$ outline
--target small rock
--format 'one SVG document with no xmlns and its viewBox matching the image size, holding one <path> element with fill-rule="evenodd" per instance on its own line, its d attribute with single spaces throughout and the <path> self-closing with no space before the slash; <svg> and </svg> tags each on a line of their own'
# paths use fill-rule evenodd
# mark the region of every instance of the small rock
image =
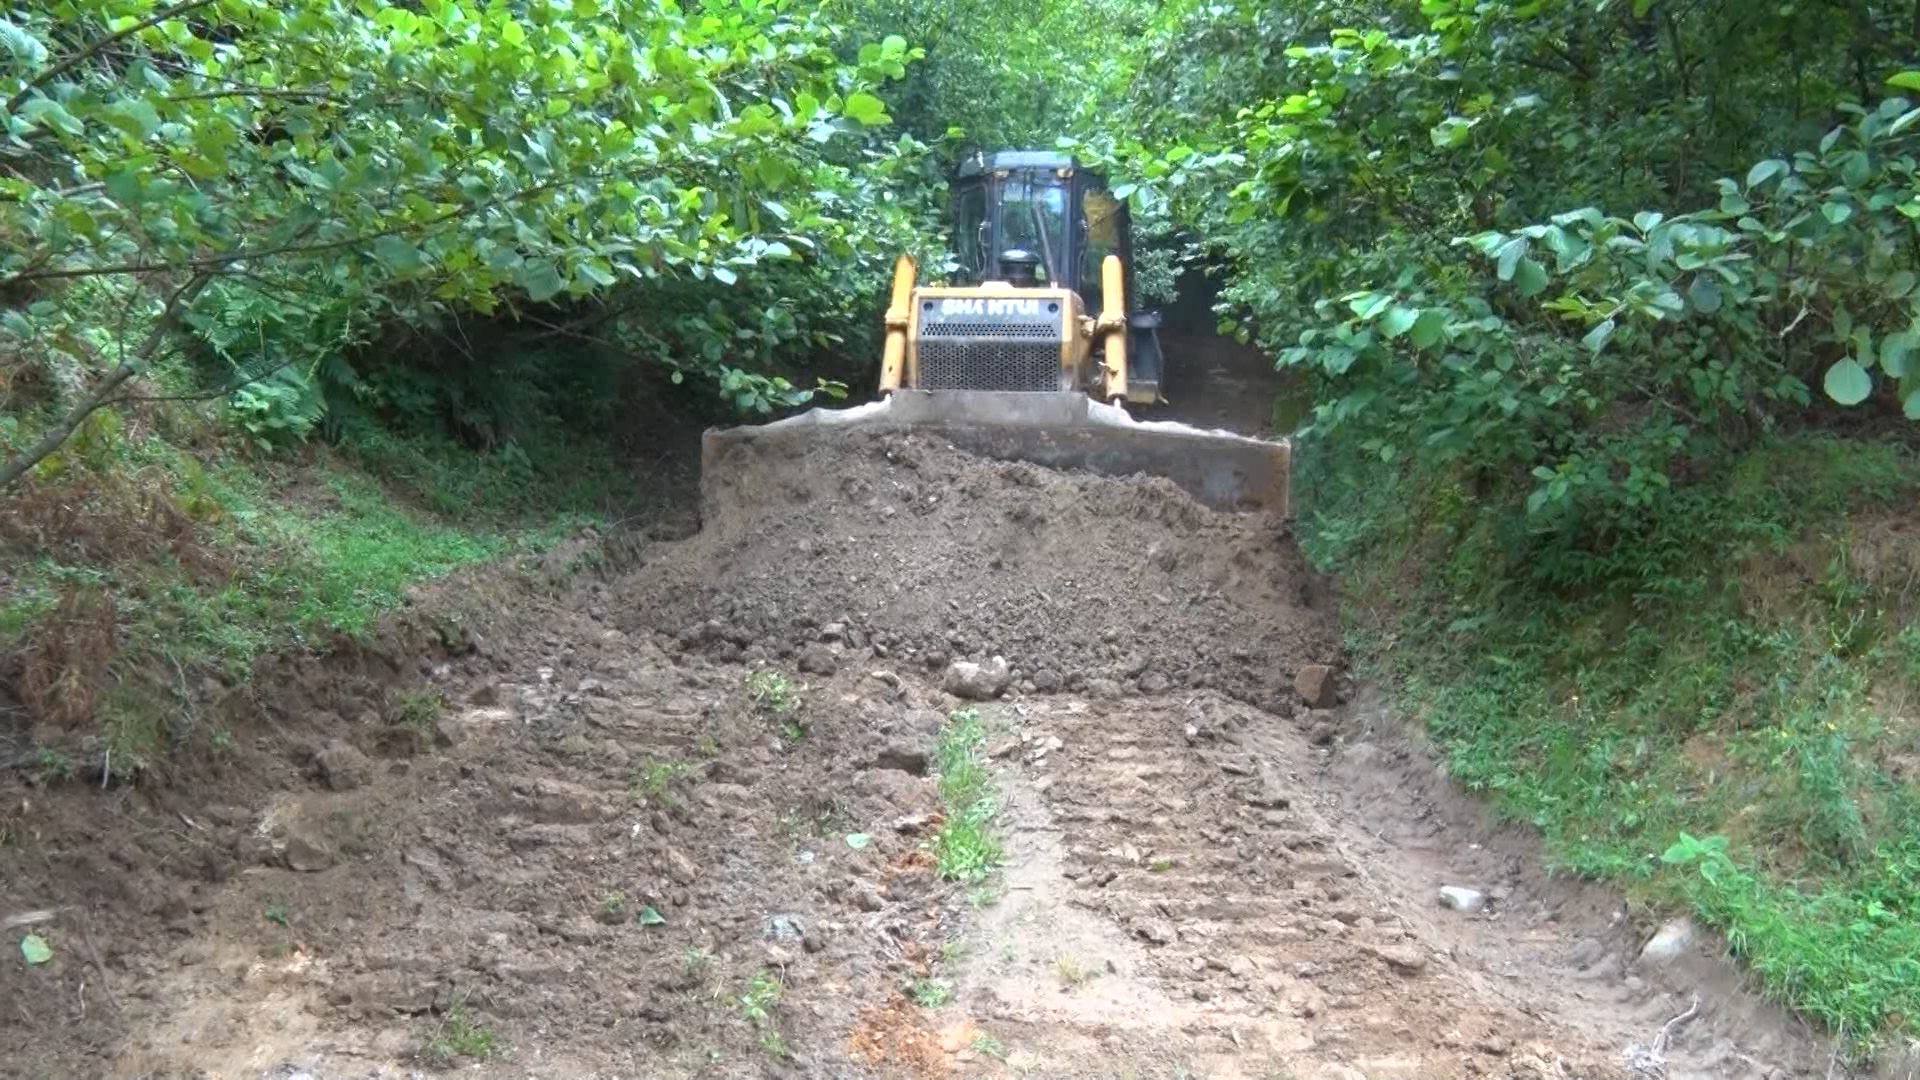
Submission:
<svg viewBox="0 0 1920 1080">
<path fill-rule="evenodd" d="M 901 684 L 899 676 L 892 671 L 881 669 L 870 672 L 870 677 L 891 688 L 897 689 Z"/>
<path fill-rule="evenodd" d="M 334 864 L 334 854 L 322 840 L 295 831 L 287 837 L 281 857 L 288 868 L 297 872 L 308 873 L 325 870 Z"/>
<path fill-rule="evenodd" d="M 347 791 L 363 786 L 371 778 L 372 762 L 353 745 L 343 740 L 333 739 L 315 754 L 313 760 L 314 769 L 325 784 L 334 791 Z"/>
<path fill-rule="evenodd" d="M 1139 678 L 1138 686 L 1143 693 L 1154 694 L 1165 692 L 1170 687 L 1170 680 L 1163 674 L 1156 671 L 1148 671 Z"/>
<path fill-rule="evenodd" d="M 692 884 L 699 877 L 699 868 L 689 857 L 676 848 L 669 848 L 666 853 L 667 871 L 669 875 L 677 884 L 686 885 Z"/>
<path fill-rule="evenodd" d="M 798 666 L 802 672 L 831 676 L 839 669 L 839 659 L 835 651 L 830 645 L 823 643 L 810 644 L 799 653 Z"/>
<path fill-rule="evenodd" d="M 1132 928 L 1136 935 L 1154 944 L 1165 945 L 1173 943 L 1178 937 L 1177 931 L 1170 922 L 1162 919 L 1148 918 L 1140 918 L 1133 921 Z"/>
<path fill-rule="evenodd" d="M 1505 1056 L 1511 1049 L 1511 1043 L 1505 1038 L 1496 1034 L 1489 1034 L 1475 1041 L 1474 1045 L 1475 1049 L 1487 1054 L 1495 1056 Z"/>
<path fill-rule="evenodd" d="M 1061 675 L 1057 672 L 1049 668 L 1041 668 L 1033 673 L 1031 680 L 1036 691 L 1042 693 L 1054 693 L 1061 689 L 1063 682 Z"/>
<path fill-rule="evenodd" d="M 1330 666 L 1322 664 L 1309 664 L 1301 668 L 1295 679 L 1295 689 L 1310 708 L 1325 708 L 1335 704 L 1335 688 L 1334 671 Z"/>
<path fill-rule="evenodd" d="M 1664 963 L 1677 959 L 1686 953 L 1692 944 L 1696 935 L 1695 925 L 1690 918 L 1683 916 L 1671 920 L 1664 924 L 1641 950 L 1640 961 L 1644 963 Z"/>
<path fill-rule="evenodd" d="M 901 771 L 916 776 L 925 776 L 928 772 L 930 763 L 929 749 L 922 743 L 914 739 L 898 738 L 883 743 L 875 752 L 869 767 L 876 769 Z"/>
<path fill-rule="evenodd" d="M 1367 945 L 1361 951 L 1382 961 L 1395 971 L 1404 975 L 1418 974 L 1426 968 L 1428 959 L 1424 952 L 1413 946 L 1395 945 Z"/>
<path fill-rule="evenodd" d="M 819 640 L 825 642 L 834 642 L 842 640 L 846 634 L 846 627 L 844 623 L 838 622 L 829 622 L 821 627 L 818 633 Z"/>
<path fill-rule="evenodd" d="M 1464 913 L 1477 913 L 1485 908 L 1487 896 L 1479 890 L 1462 886 L 1442 886 L 1438 891 L 1438 899 L 1441 906 Z"/>
<path fill-rule="evenodd" d="M 807 937 L 804 924 L 798 915 L 789 913 L 778 913 L 766 917 L 763 923 L 763 936 L 768 940 L 774 942 L 801 942 Z"/>
<path fill-rule="evenodd" d="M 872 883 L 861 881 L 854 884 L 847 889 L 847 900 L 860 910 L 866 912 L 878 912 L 886 907 L 886 900 Z"/>
<path fill-rule="evenodd" d="M 1011 679 L 1011 669 L 1005 658 L 995 655 L 983 664 L 962 660 L 952 662 L 948 667 L 943 682 L 943 689 L 949 693 L 967 700 L 984 701 L 999 696 Z"/>
</svg>

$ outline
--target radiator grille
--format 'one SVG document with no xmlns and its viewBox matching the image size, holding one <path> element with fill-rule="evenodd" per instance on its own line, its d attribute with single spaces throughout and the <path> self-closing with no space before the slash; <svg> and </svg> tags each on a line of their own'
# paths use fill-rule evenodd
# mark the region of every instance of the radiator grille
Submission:
<svg viewBox="0 0 1920 1080">
<path fill-rule="evenodd" d="M 988 390 L 1049 392 L 1061 389 L 1061 345 L 1054 327 L 993 327 L 998 336 L 967 338 L 923 337 L 918 346 L 920 388 L 932 390 Z M 1042 333 L 1009 334 L 1007 330 L 1038 330 Z"/>
</svg>

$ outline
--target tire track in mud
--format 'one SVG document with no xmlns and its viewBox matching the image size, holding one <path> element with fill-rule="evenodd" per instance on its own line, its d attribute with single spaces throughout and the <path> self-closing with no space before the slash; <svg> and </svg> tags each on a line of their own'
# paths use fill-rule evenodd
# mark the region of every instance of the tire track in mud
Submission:
<svg viewBox="0 0 1920 1080">
<path fill-rule="evenodd" d="M 1345 830 L 1325 816 L 1303 767 L 1312 768 L 1305 741 L 1283 721 L 1216 695 L 1189 699 L 1139 699 L 1107 704 L 1049 701 L 1015 707 L 1026 746 L 1063 745 L 1051 754 L 1015 754 L 1009 771 L 1009 823 L 1015 838 L 1004 909 L 983 915 L 962 997 L 1006 1029 L 1015 1064 L 1038 1075 L 1255 1078 L 1595 1077 L 1620 1076 L 1615 1052 L 1483 992 L 1402 918 L 1401 903 L 1344 853 Z"/>
</svg>

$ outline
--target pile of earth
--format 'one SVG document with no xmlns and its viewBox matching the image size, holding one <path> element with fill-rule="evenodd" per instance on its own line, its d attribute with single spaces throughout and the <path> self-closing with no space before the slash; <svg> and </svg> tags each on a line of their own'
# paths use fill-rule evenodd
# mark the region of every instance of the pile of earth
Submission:
<svg viewBox="0 0 1920 1080">
<path fill-rule="evenodd" d="M 1339 651 L 1325 615 L 1330 591 L 1305 564 L 1284 522 L 1267 516 L 1213 511 L 1161 478 L 1107 478 L 976 457 L 929 435 L 851 431 L 796 453 L 770 451 L 722 474 L 704 477 L 703 530 L 684 542 L 655 547 L 616 590 L 623 630 L 664 634 L 663 644 L 726 661 L 785 663 L 822 676 L 854 663 L 925 667 L 969 697 L 1005 692 L 1082 692 L 1094 697 L 1211 688 L 1284 715 L 1298 709 L 1300 669 L 1331 661 Z"/>
</svg>

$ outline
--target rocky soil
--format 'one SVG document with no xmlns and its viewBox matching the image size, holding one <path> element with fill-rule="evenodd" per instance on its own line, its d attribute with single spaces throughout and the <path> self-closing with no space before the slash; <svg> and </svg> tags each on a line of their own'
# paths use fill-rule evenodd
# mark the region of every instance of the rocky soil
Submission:
<svg viewBox="0 0 1920 1080">
<path fill-rule="evenodd" d="M 1525 840 L 1492 827 L 1449 791 L 1424 752 L 1341 673 L 1333 606 L 1278 522 L 1208 512 L 1165 483 L 1068 475 L 972 459 L 936 441 L 865 437 L 709 483 L 703 529 L 686 539 L 577 544 L 536 565 L 474 573 L 432 590 L 372 646 L 276 663 L 205 706 L 234 736 L 218 757 L 103 791 L 20 772 L 0 779 L 0 1076 L 201 1078 L 524 1077 L 1193 1077 L 1318 1079 L 1818 1076 L 1830 1068 L 1820 1040 L 1754 1001 L 1698 934 L 1667 958 L 1640 958 L 1655 923 L 1602 891 L 1545 878 Z M 1006 865 L 981 884 L 941 880 L 927 844 L 944 811 L 931 762 L 942 725 L 960 708 L 978 709 L 1000 798 Z M 50 945 L 51 961 L 28 965 L 14 947 L 28 932 Z"/>
</svg>

